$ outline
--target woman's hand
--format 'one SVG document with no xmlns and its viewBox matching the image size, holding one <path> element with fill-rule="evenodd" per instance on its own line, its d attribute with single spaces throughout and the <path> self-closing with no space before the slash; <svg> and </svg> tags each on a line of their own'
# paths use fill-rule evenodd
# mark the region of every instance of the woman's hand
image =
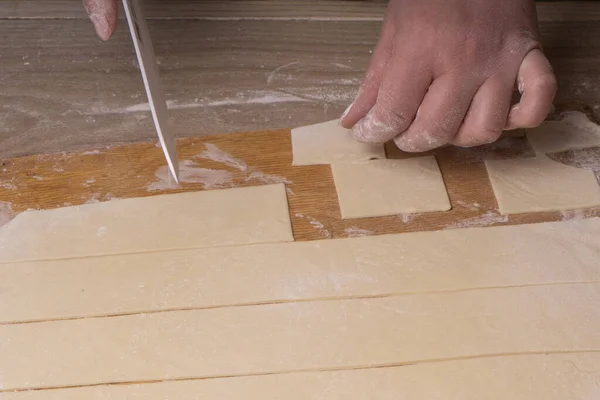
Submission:
<svg viewBox="0 0 600 400">
<path fill-rule="evenodd" d="M 535 2 L 530 0 L 390 0 L 380 39 L 377 45 L 357 98 L 342 117 L 342 126 L 352 129 L 352 135 L 358 140 L 368 142 L 386 142 L 392 138 L 401 150 L 412 152 L 424 151 L 448 144 L 463 146 L 475 146 L 495 141 L 504 129 L 536 127 L 548 116 L 556 90 L 556 80 L 548 61 L 541 51 L 538 35 Z M 511 107 L 512 92 L 517 86 L 522 95 L 519 103 Z"/>
</svg>

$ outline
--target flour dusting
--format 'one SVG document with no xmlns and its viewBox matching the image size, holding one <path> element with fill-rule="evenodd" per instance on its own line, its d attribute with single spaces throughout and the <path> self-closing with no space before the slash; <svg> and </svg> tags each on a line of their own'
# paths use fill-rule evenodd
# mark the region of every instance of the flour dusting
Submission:
<svg viewBox="0 0 600 400">
<path fill-rule="evenodd" d="M 249 174 L 245 179 L 246 182 L 251 181 L 257 181 L 266 184 L 276 184 L 281 183 L 286 184 L 290 184 L 293 182 L 287 179 L 287 178 L 272 174 L 267 174 L 259 171 L 259 170 L 255 170 Z"/>
<path fill-rule="evenodd" d="M 596 171 L 600 171 L 600 153 L 597 149 L 593 148 L 585 148 L 587 149 L 582 149 L 570 151 L 564 153 L 564 161 L 571 165 L 581 168 Z"/>
<path fill-rule="evenodd" d="M 562 221 L 578 220 L 583 219 L 589 218 L 594 216 L 594 213 L 590 211 L 586 210 L 565 210 L 561 212 Z"/>
<path fill-rule="evenodd" d="M 420 215 L 419 213 L 404 213 L 399 215 L 403 223 L 405 223 L 405 224 L 410 222 L 416 217 Z"/>
<path fill-rule="evenodd" d="M 220 149 L 216 146 L 209 143 L 205 143 L 206 150 L 196 156 L 197 157 L 210 160 L 221 163 L 244 172 L 248 170 L 247 164 L 243 161 Z"/>
<path fill-rule="evenodd" d="M 100 202 L 99 195 L 100 197 L 99 193 L 94 193 L 90 198 L 86 199 L 85 204 L 93 204 L 98 203 Z"/>
<path fill-rule="evenodd" d="M 481 205 L 478 203 L 468 203 L 464 201 L 458 200 L 457 203 L 460 206 L 471 211 L 477 211 L 480 209 Z"/>
<path fill-rule="evenodd" d="M 232 186 L 233 176 L 230 172 L 226 171 L 203 168 L 197 167 L 193 161 L 187 160 L 182 160 L 179 164 L 179 180 L 183 183 L 198 183 L 202 184 L 204 189 L 220 188 Z M 168 166 L 164 166 L 159 168 L 155 174 L 158 180 L 150 184 L 147 188 L 148 191 L 175 189 L 181 187 L 172 179 Z"/>
<path fill-rule="evenodd" d="M 299 218 L 305 218 L 310 224 L 312 226 L 316 229 L 318 229 L 323 236 L 327 238 L 331 238 L 331 233 L 326 229 L 325 228 L 324 224 L 319 221 L 316 219 L 301 213 L 296 213 L 295 216 Z"/>
<path fill-rule="evenodd" d="M 226 98 L 218 100 L 201 99 L 197 98 L 192 102 L 185 103 L 173 100 L 167 100 L 167 106 L 169 110 L 177 110 L 201 108 L 226 106 L 256 104 L 273 104 L 286 103 L 309 102 L 310 100 L 300 97 L 276 91 L 251 91 L 246 93 L 242 93 L 238 96 L 231 98 Z M 100 106 L 96 106 L 83 115 L 130 114 L 131 113 L 146 112 L 150 111 L 149 103 L 142 103 L 120 108 L 108 108 Z"/>
<path fill-rule="evenodd" d="M 101 154 L 100 150 L 91 150 L 89 151 L 85 151 L 80 154 L 84 155 L 94 155 Z"/>
<path fill-rule="evenodd" d="M 100 237 L 102 237 L 106 235 L 107 233 L 107 227 L 105 226 L 101 226 L 103 227 L 98 228 L 97 232 L 97 236 Z"/>
<path fill-rule="evenodd" d="M 297 60 L 296 62 L 291 62 L 276 68 L 268 75 L 267 80 L 267 85 L 271 85 L 279 72 L 284 69 L 291 66 L 298 64 Z"/>
<path fill-rule="evenodd" d="M 352 238 L 357 237 L 368 236 L 373 234 L 373 232 L 368 230 L 352 226 L 354 227 L 345 228 L 345 233 L 346 233 L 348 237 Z"/>
<path fill-rule="evenodd" d="M 3 182 L 5 183 L 0 183 L 0 187 L 7 190 L 17 190 L 17 186 L 15 184 L 8 182 Z"/>
<path fill-rule="evenodd" d="M 0 201 L 0 228 L 4 225 L 11 221 L 11 220 L 14 216 L 14 214 L 12 208 L 12 203 L 11 203 L 4 201 Z"/>
<path fill-rule="evenodd" d="M 504 223 L 509 221 L 508 216 L 499 215 L 491 211 L 489 211 L 484 214 L 480 216 L 475 217 L 466 219 L 462 221 L 451 225 L 446 228 L 451 229 L 460 228 L 479 227 L 484 227 L 496 224 L 497 223 Z"/>
<path fill-rule="evenodd" d="M 82 185 L 82 186 L 87 187 L 89 187 L 96 182 L 95 178 L 89 178 L 91 179 L 87 179 Z"/>
</svg>

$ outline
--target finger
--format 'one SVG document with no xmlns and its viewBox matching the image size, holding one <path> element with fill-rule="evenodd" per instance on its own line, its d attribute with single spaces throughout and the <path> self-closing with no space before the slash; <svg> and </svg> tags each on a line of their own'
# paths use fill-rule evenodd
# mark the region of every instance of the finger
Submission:
<svg viewBox="0 0 600 400">
<path fill-rule="evenodd" d="M 399 135 L 409 127 L 414 118 L 431 82 L 431 74 L 426 66 L 430 64 L 424 59 L 420 64 L 414 60 L 420 59 L 415 56 L 407 49 L 396 48 L 392 57 L 387 67 L 377 95 L 376 103 L 365 116 L 352 129 L 352 135 L 357 141 L 383 143 Z"/>
<path fill-rule="evenodd" d="M 82 0 L 87 13 L 94 25 L 96 33 L 101 39 L 105 41 L 109 39 L 116 29 L 118 12 L 117 0 Z"/>
<path fill-rule="evenodd" d="M 467 79 L 463 76 L 452 74 L 447 74 L 441 76 L 433 82 L 423 100 L 415 119 L 408 129 L 394 140 L 396 144 L 401 150 L 409 152 L 420 152 L 430 150 L 448 143 L 457 132 L 469 107 L 472 99 L 479 86 L 473 79 Z"/>
<path fill-rule="evenodd" d="M 341 125 L 347 129 L 351 128 L 361 119 L 365 116 L 375 103 L 382 78 L 386 67 L 390 59 L 392 51 L 393 39 L 395 32 L 394 26 L 388 15 L 393 14 L 388 12 L 384 21 L 380 38 L 374 50 L 366 73 L 355 99 L 342 115 L 340 119 Z"/>
<path fill-rule="evenodd" d="M 478 90 L 474 96 L 468 111 L 455 137 L 452 139 L 451 144 L 463 147 L 469 147 L 481 145 L 496 141 L 500 136 L 506 124 L 511 102 L 514 82 L 514 75 L 511 80 L 509 73 L 502 76 L 494 76 L 485 81 Z"/>
<path fill-rule="evenodd" d="M 513 106 L 509 114 L 506 129 L 526 128 L 530 128 L 538 126 L 543 122 L 550 112 L 557 89 L 557 82 L 551 66 L 549 62 L 542 52 L 538 49 L 534 49 L 526 55 L 520 67 L 517 80 L 522 93 L 519 103 Z"/>
</svg>

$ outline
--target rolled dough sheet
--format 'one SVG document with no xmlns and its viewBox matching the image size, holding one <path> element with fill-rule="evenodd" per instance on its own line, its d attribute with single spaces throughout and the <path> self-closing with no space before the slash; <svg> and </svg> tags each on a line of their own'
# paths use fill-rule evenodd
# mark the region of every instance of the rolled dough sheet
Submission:
<svg viewBox="0 0 600 400">
<path fill-rule="evenodd" d="M 2 400 L 98 400 L 117 399 L 140 400 L 163 400 L 167 399 L 190 400 L 256 399 L 267 400 L 361 400 L 368 399 L 397 400 L 411 399 L 420 400 L 541 400 L 590 400 L 600 398 L 600 354 L 594 353 L 578 354 L 561 354 L 510 356 L 450 361 L 396 367 L 341 371 L 315 371 L 286 374 L 144 384 L 102 386 L 42 391 L 32 391 L 3 394 Z"/>
<path fill-rule="evenodd" d="M 600 146 L 600 126 L 590 121 L 586 115 L 580 112 L 571 112 L 565 114 L 560 121 L 551 121 L 545 122 L 537 128 L 527 130 L 527 138 L 537 154 L 541 155 L 568 150 L 575 150 L 590 147 Z"/>
<path fill-rule="evenodd" d="M 442 211 L 450 210 L 451 206 L 441 173 L 434 156 L 423 157 L 399 160 L 376 160 L 365 163 L 337 163 L 332 165 L 332 171 L 338 196 L 342 218 L 346 219 L 392 215 L 403 213 Z"/>
<path fill-rule="evenodd" d="M 293 161 L 292 165 L 298 165 L 329 164 L 342 161 L 364 161 L 381 158 L 386 158 L 385 152 L 383 144 L 372 144 L 362 143 L 355 140 L 350 136 L 349 130 L 343 128 L 338 124 L 338 120 L 334 120 L 323 123 L 292 129 L 291 133 L 293 157 Z"/>
<path fill-rule="evenodd" d="M 586 208 L 600 205 L 600 186 L 593 171 L 570 167 L 554 161 L 543 155 L 534 158 L 506 160 L 487 160 L 485 163 L 498 204 L 499 210 L 502 214 L 512 214 L 530 212 L 565 210 Z"/>
<path fill-rule="evenodd" d="M 459 290 L 489 287 L 600 281 L 600 218 L 524 225 L 373 236 L 361 238 L 230 247 L 225 251 L 221 248 L 212 248 L 51 261 L 18 263 L 0 265 L 0 323 L 71 318 L 164 310 L 217 307 L 221 306 L 311 299 Z"/>
<path fill-rule="evenodd" d="M 127 382 L 241 375 L 303 370 L 359 367 L 505 354 L 600 350 L 600 283 L 589 283 L 478 290 L 397 296 L 374 299 L 352 299 L 224 308 L 198 311 L 178 311 L 117 317 L 7 325 L 0 325 L 0 376 L 5 390 L 97 384 L 104 382 Z"/>
<path fill-rule="evenodd" d="M 293 241 L 285 188 L 283 184 L 183 193 L 121 200 L 41 211 L 26 211 L 0 229 L 0 262 L 13 262 L 31 260 L 56 259 L 178 249 L 270 242 Z"/>
</svg>

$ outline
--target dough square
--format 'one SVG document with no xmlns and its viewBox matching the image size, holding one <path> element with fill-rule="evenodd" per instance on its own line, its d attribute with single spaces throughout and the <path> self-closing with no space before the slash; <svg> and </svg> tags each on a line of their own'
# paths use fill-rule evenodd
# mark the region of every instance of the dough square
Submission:
<svg viewBox="0 0 600 400">
<path fill-rule="evenodd" d="M 448 211 L 451 207 L 442 176 L 434 156 L 416 158 L 400 160 L 376 160 L 365 163 L 340 163 L 331 165 L 343 219 L 393 215 L 404 213 L 442 211 Z"/>
<path fill-rule="evenodd" d="M 283 184 L 268 185 L 161 195 L 119 200 L 39 211 L 29 211 L 22 213 L 0 229 L 0 263 L 39 260 L 59 259 L 134 253 L 272 242 L 293 241 L 293 237 L 285 188 Z"/>
<path fill-rule="evenodd" d="M 334 120 L 323 123 L 292 129 L 291 134 L 292 144 L 293 160 L 292 165 L 299 166 L 304 165 L 327 164 L 331 164 L 335 162 L 354 161 L 367 161 L 373 159 L 386 159 L 384 144 L 378 144 L 362 143 L 355 140 L 351 137 L 349 131 L 338 124 L 338 120 Z"/>
<path fill-rule="evenodd" d="M 505 214 L 576 209 L 596 206 L 600 205 L 600 187 L 594 173 L 592 171 L 570 167 L 554 161 L 544 155 L 528 159 L 498 160 L 489 160 L 485 163 L 495 196 L 497 200 L 500 213 Z"/>
<path fill-rule="evenodd" d="M 527 138 L 531 145 L 538 155 L 570 150 L 575 150 L 590 147 L 600 146 L 600 126 L 590 121 L 585 114 L 578 112 L 566 113 L 560 121 L 549 121 L 545 122 L 536 128 L 527 130 Z"/>
</svg>

